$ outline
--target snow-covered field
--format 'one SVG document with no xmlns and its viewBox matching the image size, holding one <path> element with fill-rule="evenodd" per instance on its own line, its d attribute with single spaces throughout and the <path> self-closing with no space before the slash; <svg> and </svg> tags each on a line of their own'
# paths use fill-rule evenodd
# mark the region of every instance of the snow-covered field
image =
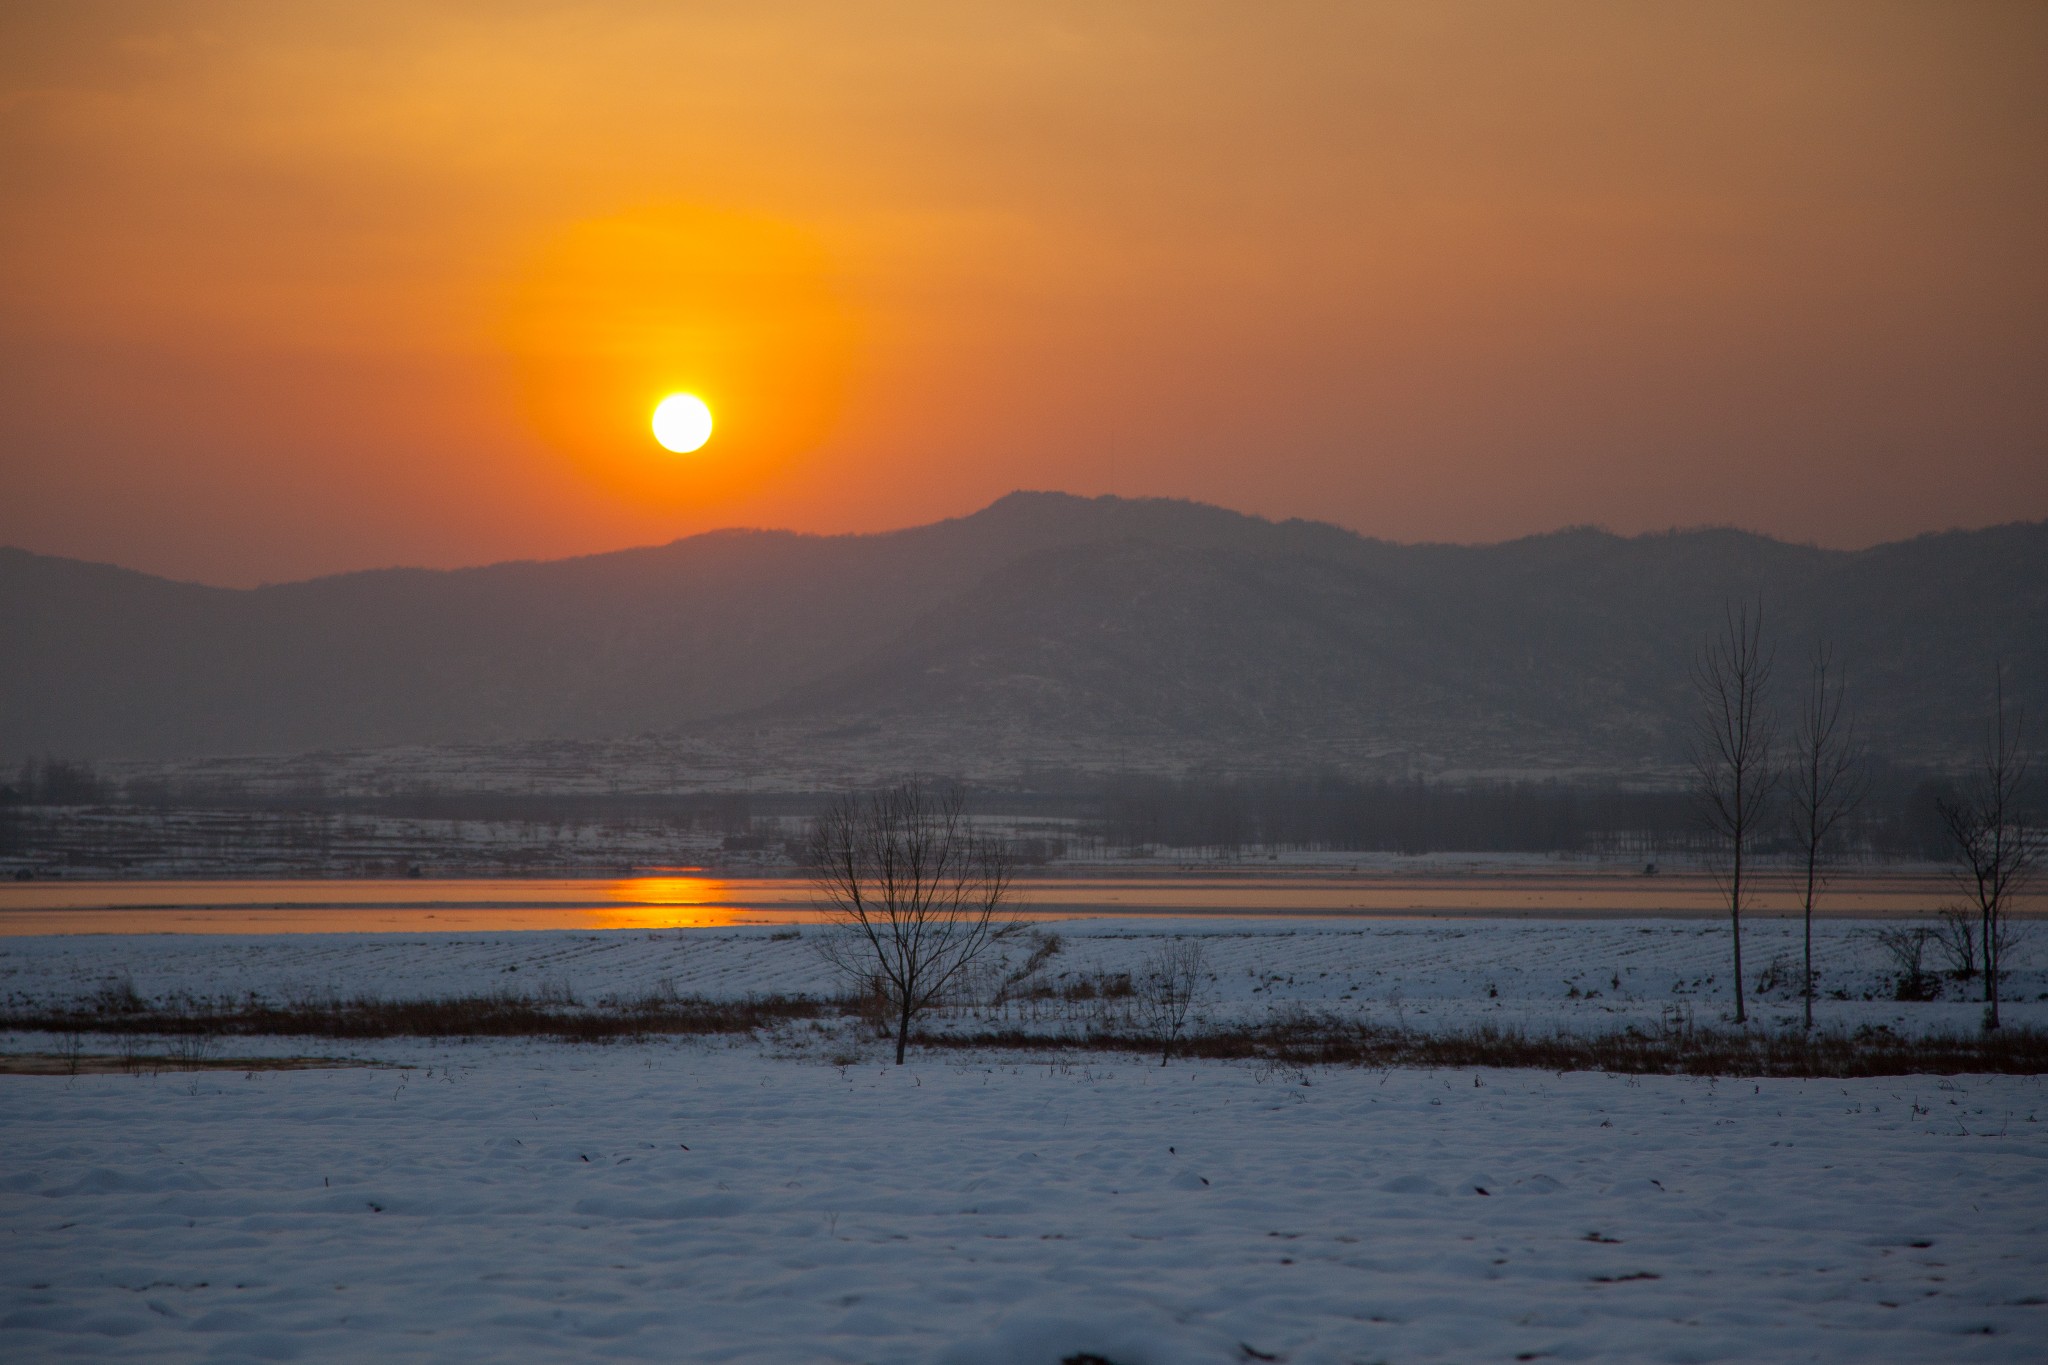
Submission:
<svg viewBox="0 0 2048 1365">
<path fill-rule="evenodd" d="M 1056 1362 L 1084 1351 L 1127 1365 L 1212 1361 L 2038 1361 L 2048 1341 L 2048 1095 L 2039 1077 L 1732 1082 L 1512 1072 L 1281 1072 L 1234 1065 L 1058 1064 L 998 1057 L 844 1069 L 749 1042 L 737 1046 L 378 1045 L 377 1054 L 416 1069 L 1 1079 L 0 1353 L 10 1360 L 568 1360 Z"/>
<path fill-rule="evenodd" d="M 2041 1360 L 2048 1352 L 2048 1085 L 2041 1076 L 1731 1081 L 1511 1071 L 1294 1071 L 1256 1063 L 1155 1064 L 1140 1058 L 923 1054 L 899 1071 L 837 1023 L 712 1044 L 233 1040 L 237 1056 L 353 1052 L 378 1068 L 0 1078 L 0 1359 L 586 1360 L 937 1362 L 1050 1365 L 1085 1352 L 1124 1365 L 1194 1362 Z M 1423 1029 L 1496 1022 L 1599 1032 L 1689 1009 L 1705 1024 L 1725 1008 L 1725 930 L 1699 921 L 1146 922 L 1069 922 L 1042 978 L 1055 988 L 1138 968 L 1164 934 L 1202 933 L 1214 976 L 1205 1013 L 1216 1022 L 1326 1008 Z M 588 1001 L 667 990 L 720 996 L 833 989 L 803 928 L 668 932 L 15 938 L 0 943 L 0 995 L 14 1006 L 72 1000 L 122 980 L 146 997 L 428 996 L 503 991 Z M 1820 924 L 1824 1024 L 1970 1029 L 1977 1005 L 1884 1001 L 1892 964 L 1855 923 Z M 1011 1023 L 1081 1027 L 1115 1001 L 1055 998 L 993 1010 Z M 2037 948 L 2018 955 L 2008 1019 L 2039 1025 L 2048 988 Z M 1749 975 L 1793 951 L 1796 925 L 1766 920 L 1747 933 Z M 1790 987 L 1765 992 L 1763 1021 L 1792 1017 Z M 939 1023 L 964 1028 L 991 1017 L 985 1000 Z M 48 1047 L 49 1039 L 15 1034 L 0 1049 Z"/>
<path fill-rule="evenodd" d="M 1042 926 L 1063 944 L 1036 979 L 1055 990 L 1122 972 L 1139 972 L 1164 935 L 1200 934 L 1213 978 L 1199 1013 L 1216 1022 L 1257 1022 L 1276 1012 L 1310 1009 L 1423 1029 L 1484 1023 L 1605 1032 L 1632 1023 L 1657 1025 L 1676 1012 L 1708 1025 L 1731 1005 L 1727 926 L 1705 920 L 1489 921 L 1457 920 L 1252 921 L 1151 919 L 1064 922 Z M 509 992 L 591 1002 L 667 991 L 730 998 L 756 993 L 832 993 L 840 988 L 812 949 L 822 926 L 795 928 L 474 934 L 196 935 L 90 935 L 0 939 L 0 1004 L 21 1008 L 88 997 L 110 980 L 130 982 L 144 998 L 413 998 Z M 1947 982 L 1943 1000 L 1910 1004 L 1893 1001 L 1897 967 L 1871 935 L 1877 924 L 1825 919 L 1815 924 L 1820 1024 L 1847 1028 L 1881 1024 L 1903 1032 L 1970 1031 L 1982 1017 L 1969 983 Z M 1760 1023 L 1796 1021 L 1799 925 L 1779 918 L 1745 925 L 1745 976 Z M 2008 1022 L 2048 1026 L 2048 932 L 2013 949 L 2004 988 Z M 1003 1022 L 1083 1026 L 1116 1003 L 1099 1000 L 1012 1005 L 993 1012 Z M 968 1008 L 939 1024 L 971 1025 L 989 1018 L 989 1010 Z M 1011 950 L 1020 959 L 1035 939 Z"/>
</svg>

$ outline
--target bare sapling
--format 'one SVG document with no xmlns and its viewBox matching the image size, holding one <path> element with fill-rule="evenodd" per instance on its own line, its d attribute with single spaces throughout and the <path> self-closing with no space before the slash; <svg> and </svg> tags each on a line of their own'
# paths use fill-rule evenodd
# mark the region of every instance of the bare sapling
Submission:
<svg viewBox="0 0 2048 1365">
<path fill-rule="evenodd" d="M 1139 988 L 1139 1006 L 1145 1022 L 1162 1049 L 1162 1067 L 1168 1064 L 1173 1051 L 1183 1035 L 1192 1012 L 1203 993 L 1207 973 L 1206 954 L 1200 938 L 1178 937 L 1161 942 L 1149 958 Z"/>
<path fill-rule="evenodd" d="M 1731 921 L 1735 1000 L 1734 1023 L 1747 1022 L 1743 985 L 1741 919 L 1746 894 L 1746 858 L 1764 828 L 1776 776 L 1773 767 L 1774 732 L 1765 697 L 1773 660 L 1762 642 L 1762 606 L 1753 607 L 1725 609 L 1723 628 L 1711 634 L 1694 665 L 1692 677 L 1697 705 L 1689 754 L 1693 775 L 1693 791 L 1700 816 L 1722 852 L 1717 872 L 1728 897 Z"/>
<path fill-rule="evenodd" d="M 1980 763 L 1952 796 L 1937 799 L 1937 810 L 1949 840 L 1954 877 L 1967 905 L 1977 915 L 1976 940 L 1984 983 L 1985 1029 L 2000 1028 L 2000 973 L 2004 954 L 2017 938 L 2012 916 L 2038 868 L 2041 852 L 2041 831 L 2030 823 L 2023 802 L 2032 760 L 2025 746 L 2024 713 L 2016 707 L 2009 716 L 2003 693 L 2003 667 L 1995 670 L 1993 716 L 1987 721 Z"/>
<path fill-rule="evenodd" d="M 903 1065 L 910 1031 L 918 1018 L 971 980 L 978 963 L 1023 927 L 1001 917 L 1012 895 L 1012 867 L 1005 847 L 977 833 L 965 813 L 963 796 L 956 788 L 932 789 L 920 781 L 908 781 L 881 790 L 843 797 L 816 819 L 810 843 L 809 868 L 815 902 L 835 929 L 818 939 L 818 952 L 852 989 L 878 988 L 893 1022 L 896 1064 Z"/>
<path fill-rule="evenodd" d="M 1803 856 L 1803 985 L 1804 1028 L 1812 1029 L 1816 980 L 1813 956 L 1813 918 L 1818 896 L 1825 887 L 1839 829 L 1863 799 L 1867 785 L 1860 759 L 1853 720 L 1844 715 L 1845 686 L 1841 675 L 1833 669 L 1831 651 L 1824 645 L 1817 647 L 1809 671 L 1808 688 L 1795 719 L 1791 760 L 1785 777 L 1794 835 Z"/>
</svg>

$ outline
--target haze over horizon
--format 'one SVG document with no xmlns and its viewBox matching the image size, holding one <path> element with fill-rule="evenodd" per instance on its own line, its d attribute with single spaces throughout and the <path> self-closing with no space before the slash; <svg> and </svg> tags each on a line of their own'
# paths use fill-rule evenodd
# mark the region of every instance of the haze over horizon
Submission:
<svg viewBox="0 0 2048 1365">
<path fill-rule="evenodd" d="M 2034 520 L 2014 518 L 1978 526 L 1936 527 L 1868 545 L 1832 546 L 1726 523 L 1657 527 L 1625 532 L 1597 523 L 1564 524 L 1489 540 L 1406 540 L 1370 535 L 1328 519 L 1311 516 L 1270 516 L 1182 497 L 1110 494 L 1082 495 L 1055 489 L 1014 489 L 981 506 L 910 525 L 841 531 L 814 531 L 794 527 L 733 524 L 693 530 L 668 539 L 543 555 L 516 555 L 467 563 L 437 564 L 399 562 L 355 565 L 293 578 L 230 582 L 165 574 L 113 560 L 78 560 L 202 587 L 241 589 L 281 586 L 359 573 L 416 570 L 456 572 L 524 564 L 547 564 L 670 547 L 695 538 L 761 534 L 812 537 L 884 537 L 954 523 L 971 522 L 1017 499 L 1038 499 L 1133 505 L 1168 504 L 1247 517 L 1277 525 L 1304 523 L 1407 549 L 1443 546 L 1482 549 L 1587 531 L 1628 541 L 1722 531 L 1800 548 L 1855 551 L 1950 533 L 2036 525 Z M 0 544 L 0 550 L 14 549 L 44 554 L 27 546 Z"/>
<path fill-rule="evenodd" d="M 739 6 L 303 4 L 179 3 L 9 8 L 0 28 L 0 544 L 239 586 L 393 564 L 445 567 L 600 552 L 732 526 L 871 532 L 964 515 L 1016 487 L 1183 498 L 1276 518 L 1306 517 L 1396 542 L 1488 543 L 1589 523 L 1625 534 L 1718 523 L 1840 549 L 2048 515 L 2048 10 L 2032 4 L 1831 4 L 1682 11 L 1615 4 L 1306 5 L 1275 13 L 1171 4 L 974 12 L 940 4 Z M 719 425 L 698 455 L 667 456 L 647 430 L 652 405 L 670 390 L 701 393 Z"/>
</svg>

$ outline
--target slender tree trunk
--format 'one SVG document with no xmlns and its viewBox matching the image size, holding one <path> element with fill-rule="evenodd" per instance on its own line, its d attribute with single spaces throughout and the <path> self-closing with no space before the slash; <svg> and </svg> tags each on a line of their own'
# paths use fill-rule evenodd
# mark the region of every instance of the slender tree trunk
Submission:
<svg viewBox="0 0 2048 1365">
<path fill-rule="evenodd" d="M 1980 909 L 1980 919 L 1984 973 L 1983 1000 L 1988 1005 L 1993 1005 L 1995 993 L 1993 983 L 1992 915 L 1987 905 Z"/>
<path fill-rule="evenodd" d="M 1746 1023 L 1742 960 L 1741 923 L 1742 869 L 1743 853 L 1741 841 L 1737 839 L 1734 848 L 1733 872 L 1731 882 L 1731 921 L 1732 925 L 1735 1007 L 1735 1022 L 1739 1025 Z"/>
<path fill-rule="evenodd" d="M 1816 842 L 1809 842 L 1804 903 L 1803 949 L 1803 980 L 1804 1028 L 1810 1030 L 1813 1025 L 1814 987 L 1813 954 L 1813 916 L 1816 892 Z"/>
<path fill-rule="evenodd" d="M 904 1065 L 907 1043 L 907 1038 L 911 1020 L 911 1011 L 908 994 L 906 991 L 900 1012 L 896 1038 L 895 1065 Z"/>
<path fill-rule="evenodd" d="M 1995 672 L 1994 706 L 1986 732 L 1982 768 L 1953 800 L 1937 800 L 1937 807 L 1951 837 L 1959 884 L 1978 906 L 1984 977 L 1985 1030 L 2001 1027 L 1999 988 L 2001 941 L 2016 903 L 2035 874 L 2042 849 L 2038 836 L 2025 822 L 2024 800 L 2031 762 L 2025 746 L 2024 711 L 2008 719 L 2001 668 Z"/>
<path fill-rule="evenodd" d="M 2000 917 L 1994 914 L 1986 914 L 1984 922 L 1985 997 L 1988 1007 L 1985 1025 L 1987 1030 L 1997 1030 L 2000 1026 L 1998 980 L 1998 956 L 1995 931 Z"/>
<path fill-rule="evenodd" d="M 1804 846 L 1805 876 L 1802 906 L 1803 956 L 1802 1002 L 1804 1028 L 1813 1028 L 1816 982 L 1814 965 L 1813 922 L 1829 841 L 1862 799 L 1865 791 L 1853 718 L 1846 714 L 1844 682 L 1836 676 L 1831 683 L 1832 655 L 1826 644 L 1817 645 L 1808 676 L 1808 688 L 1794 727 L 1796 757 L 1785 776 L 1794 805 L 1795 829 Z"/>
<path fill-rule="evenodd" d="M 1711 633 L 1693 669 L 1693 683 L 1698 703 L 1690 749 L 1695 793 L 1705 825 L 1730 853 L 1728 890 L 1731 927 L 1735 1024 L 1748 1022 L 1741 950 L 1741 918 L 1745 856 L 1765 817 L 1776 776 L 1772 766 L 1773 728 L 1766 702 L 1772 660 L 1762 641 L 1762 610 L 1760 602 L 1754 609 L 1726 609 L 1721 630 Z"/>
</svg>

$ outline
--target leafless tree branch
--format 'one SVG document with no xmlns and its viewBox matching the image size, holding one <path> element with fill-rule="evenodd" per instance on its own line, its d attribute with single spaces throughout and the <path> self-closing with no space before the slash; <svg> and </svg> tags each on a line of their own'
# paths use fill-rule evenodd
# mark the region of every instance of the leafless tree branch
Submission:
<svg viewBox="0 0 2048 1365">
<path fill-rule="evenodd" d="M 895 1063 L 903 1065 L 909 1032 L 916 1019 L 964 983 L 977 963 L 1021 926 L 998 917 L 1013 893 L 1012 866 L 1006 848 L 972 829 L 958 788 L 936 790 L 915 779 L 882 790 L 843 797 L 818 817 L 811 834 L 809 863 L 815 901 L 836 929 L 818 942 L 820 955 L 854 988 L 878 986 L 894 1015 Z"/>
</svg>

